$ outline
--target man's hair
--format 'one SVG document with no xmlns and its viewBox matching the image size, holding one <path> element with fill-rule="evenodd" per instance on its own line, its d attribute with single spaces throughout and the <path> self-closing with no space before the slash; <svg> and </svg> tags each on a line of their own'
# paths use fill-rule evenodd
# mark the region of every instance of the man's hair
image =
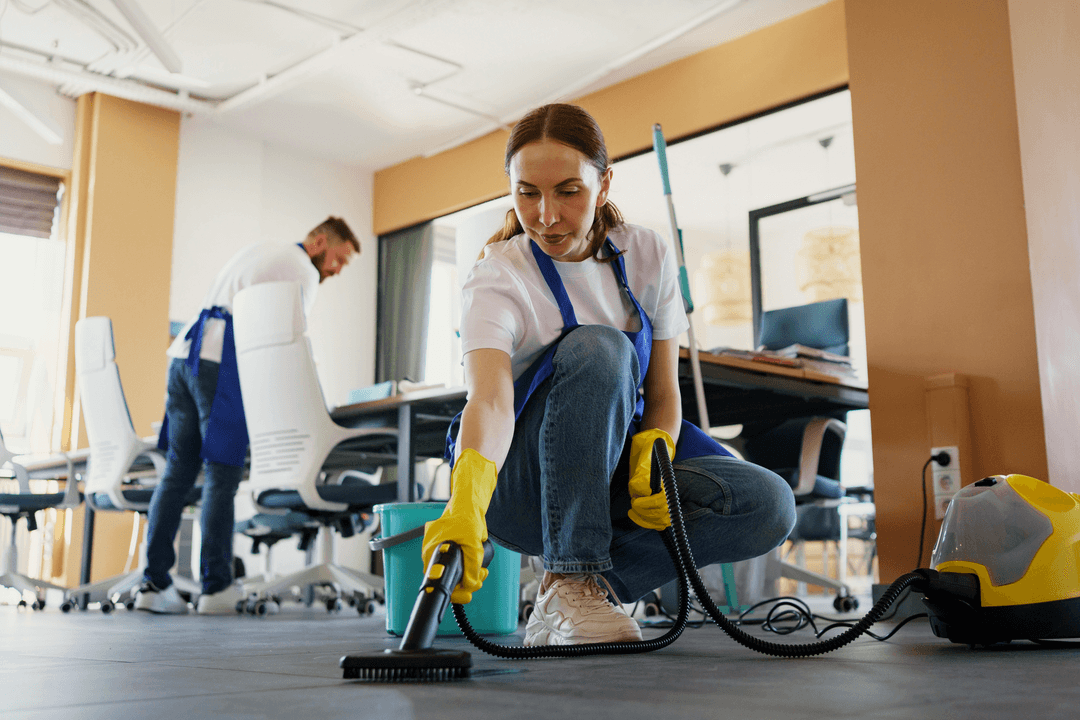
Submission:
<svg viewBox="0 0 1080 720">
<path fill-rule="evenodd" d="M 343 219 L 339 217 L 330 216 L 311 231 L 308 236 L 311 237 L 321 232 L 326 233 L 332 241 L 343 242 L 349 242 L 357 253 L 361 252 L 360 244 L 356 237 Z"/>
</svg>

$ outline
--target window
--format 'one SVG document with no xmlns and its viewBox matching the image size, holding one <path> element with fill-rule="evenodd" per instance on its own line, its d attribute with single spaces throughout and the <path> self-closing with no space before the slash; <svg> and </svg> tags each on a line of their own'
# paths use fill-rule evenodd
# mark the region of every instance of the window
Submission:
<svg viewBox="0 0 1080 720">
<path fill-rule="evenodd" d="M 59 373 L 65 258 L 65 242 L 58 237 L 56 220 L 63 188 L 58 179 L 0 166 L 0 417 L 6 444 L 15 453 L 51 452 L 56 388 L 63 386 Z"/>
</svg>

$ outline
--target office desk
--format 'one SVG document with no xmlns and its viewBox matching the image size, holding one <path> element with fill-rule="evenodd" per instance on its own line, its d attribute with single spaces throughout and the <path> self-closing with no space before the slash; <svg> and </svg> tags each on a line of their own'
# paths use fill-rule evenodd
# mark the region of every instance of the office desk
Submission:
<svg viewBox="0 0 1080 720">
<path fill-rule="evenodd" d="M 708 353 L 698 352 L 710 425 L 715 426 L 777 421 L 789 418 L 831 414 L 868 407 L 868 391 L 864 382 L 855 378 L 833 376 L 800 368 L 792 368 Z M 679 379 L 683 402 L 683 416 L 696 424 L 698 415 L 688 352 L 685 348 L 680 348 Z"/>
<path fill-rule="evenodd" d="M 423 389 L 373 401 L 341 406 L 332 410 L 331 415 L 336 422 L 348 427 L 396 427 L 399 431 L 396 463 L 399 502 L 411 502 L 417 499 L 415 483 L 415 463 L 422 458 L 442 458 L 447 430 L 452 419 L 465 406 L 466 392 L 464 387 Z"/>
<path fill-rule="evenodd" d="M 706 398 L 711 424 L 717 426 L 831 413 L 868 407 L 868 393 L 865 385 L 853 378 L 838 378 L 807 370 L 772 365 L 699 352 Z M 397 470 L 399 503 L 416 500 L 415 464 L 419 458 L 442 458 L 446 433 L 452 418 L 464 407 L 466 396 L 465 387 L 425 389 L 367 402 L 341 406 L 330 412 L 335 421 L 349 427 L 372 426 L 398 427 Z M 684 417 L 695 422 L 698 416 L 687 350 L 680 349 L 679 379 L 683 398 Z"/>
</svg>

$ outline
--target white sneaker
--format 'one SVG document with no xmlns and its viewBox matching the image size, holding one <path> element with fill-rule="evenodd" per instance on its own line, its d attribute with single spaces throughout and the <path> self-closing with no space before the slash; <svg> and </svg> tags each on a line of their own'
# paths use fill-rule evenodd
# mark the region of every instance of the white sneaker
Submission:
<svg viewBox="0 0 1080 720">
<path fill-rule="evenodd" d="M 238 604 L 244 601 L 246 597 L 241 585 L 235 583 L 216 593 L 200 595 L 196 607 L 196 612 L 201 615 L 229 615 L 238 613 Z"/>
<path fill-rule="evenodd" d="M 642 637 L 638 624 L 621 606 L 608 600 L 608 594 L 617 601 L 614 591 L 602 576 L 582 574 L 554 580 L 547 590 L 538 594 L 534 609 L 527 624 L 524 646 L 555 645 L 640 641 Z M 603 581 L 606 590 L 599 585 L 598 579 Z"/>
<path fill-rule="evenodd" d="M 134 608 L 158 614 L 187 614 L 189 610 L 187 602 L 180 595 L 175 584 L 171 584 L 163 590 L 159 589 L 150 582 L 144 582 L 136 594 Z"/>
</svg>

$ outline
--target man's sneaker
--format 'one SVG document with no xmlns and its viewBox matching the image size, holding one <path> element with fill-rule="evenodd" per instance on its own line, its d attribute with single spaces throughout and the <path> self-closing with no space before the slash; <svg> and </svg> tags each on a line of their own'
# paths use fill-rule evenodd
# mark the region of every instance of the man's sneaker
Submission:
<svg viewBox="0 0 1080 720">
<path fill-rule="evenodd" d="M 196 612 L 201 615 L 233 615 L 238 613 L 238 605 L 244 601 L 246 597 L 241 586 L 235 583 L 220 591 L 212 594 L 201 594 L 196 605 Z"/>
<path fill-rule="evenodd" d="M 534 609 L 527 623 L 524 646 L 561 645 L 642 640 L 639 625 L 620 606 L 608 600 L 609 595 L 617 601 L 614 591 L 602 576 L 582 574 L 564 577 L 553 581 L 546 591 L 539 592 Z M 598 579 L 603 581 L 606 589 L 600 586 Z"/>
<path fill-rule="evenodd" d="M 134 608 L 158 614 L 187 614 L 189 610 L 187 602 L 180 595 L 174 583 L 162 590 L 158 588 L 152 583 L 147 581 L 137 591 Z"/>
</svg>

